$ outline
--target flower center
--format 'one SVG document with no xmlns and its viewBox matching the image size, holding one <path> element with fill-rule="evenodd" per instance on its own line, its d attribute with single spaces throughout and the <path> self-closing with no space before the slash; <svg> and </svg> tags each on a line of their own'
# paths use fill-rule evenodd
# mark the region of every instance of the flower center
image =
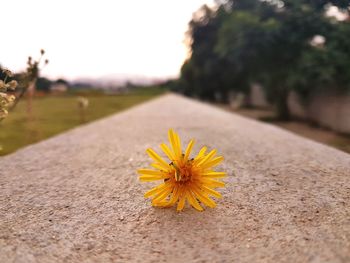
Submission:
<svg viewBox="0 0 350 263">
<path fill-rule="evenodd" d="M 174 177 L 175 177 L 175 181 L 180 182 L 186 182 L 192 179 L 192 163 L 193 162 L 189 161 L 187 163 L 180 166 L 178 166 L 174 163 L 169 164 L 171 165 L 175 168 L 175 172 Z"/>
</svg>

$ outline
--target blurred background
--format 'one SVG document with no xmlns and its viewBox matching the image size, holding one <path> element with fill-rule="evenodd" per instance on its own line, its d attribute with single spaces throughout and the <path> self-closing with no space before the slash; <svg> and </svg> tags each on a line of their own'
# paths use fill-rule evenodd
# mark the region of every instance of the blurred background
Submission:
<svg viewBox="0 0 350 263">
<path fill-rule="evenodd" d="M 350 9 L 348 0 L 190 0 L 168 1 L 163 0 L 145 1 L 79 0 L 75 1 L 13 0 L 1 4 L 3 10 L 2 19 L 6 21 L 0 51 L 0 155 L 8 154 L 24 146 L 41 140 L 74 127 L 125 109 L 169 91 L 177 92 L 245 116 L 274 124 L 301 135 L 350 153 Z"/>
</svg>

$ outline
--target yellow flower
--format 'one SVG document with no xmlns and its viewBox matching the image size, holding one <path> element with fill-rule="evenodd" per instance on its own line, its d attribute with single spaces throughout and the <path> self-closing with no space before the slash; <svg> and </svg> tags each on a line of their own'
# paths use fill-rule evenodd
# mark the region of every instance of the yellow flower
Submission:
<svg viewBox="0 0 350 263">
<path fill-rule="evenodd" d="M 195 158 L 189 158 L 195 141 L 191 140 L 183 153 L 180 139 L 177 133 L 170 129 L 168 135 L 171 146 L 171 149 L 164 143 L 159 146 L 170 160 L 170 164 L 161 158 L 156 152 L 151 149 L 147 149 L 146 153 L 155 161 L 151 165 L 155 169 L 139 169 L 140 180 L 146 182 L 160 180 L 164 180 L 163 183 L 145 193 L 145 198 L 152 198 L 152 205 L 159 207 L 168 207 L 177 204 L 177 211 L 183 210 L 186 201 L 197 210 L 202 211 L 203 207 L 200 205 L 205 205 L 212 208 L 217 205 L 210 197 L 222 198 L 221 194 L 214 189 L 219 187 L 223 187 L 226 185 L 219 179 L 226 176 L 226 172 L 217 172 L 212 169 L 223 161 L 223 157 L 219 156 L 215 157 L 217 151 L 215 149 L 206 154 L 207 148 L 203 147 Z"/>
</svg>

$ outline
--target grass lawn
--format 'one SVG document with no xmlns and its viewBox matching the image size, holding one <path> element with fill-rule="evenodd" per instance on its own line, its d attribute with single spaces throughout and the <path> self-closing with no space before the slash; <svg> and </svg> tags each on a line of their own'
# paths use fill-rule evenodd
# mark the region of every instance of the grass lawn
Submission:
<svg viewBox="0 0 350 263">
<path fill-rule="evenodd" d="M 0 144 L 2 148 L 0 155 L 6 155 L 26 145 L 37 142 L 82 124 L 77 103 L 77 95 L 63 95 L 61 96 L 46 96 L 39 98 L 35 98 L 33 102 L 33 119 L 29 122 L 26 110 L 26 99 L 24 98 L 20 101 L 14 111 L 10 112 L 9 116 L 0 123 Z M 128 108 L 132 106 L 150 99 L 164 92 L 162 88 L 145 88 L 132 91 L 128 94 L 118 95 L 106 95 L 90 93 L 84 94 L 84 97 L 88 98 L 89 102 L 89 106 L 86 110 L 86 123 Z"/>
</svg>

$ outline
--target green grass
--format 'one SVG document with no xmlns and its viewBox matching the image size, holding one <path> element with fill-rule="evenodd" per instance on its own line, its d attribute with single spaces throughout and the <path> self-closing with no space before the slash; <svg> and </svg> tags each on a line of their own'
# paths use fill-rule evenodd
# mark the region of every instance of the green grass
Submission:
<svg viewBox="0 0 350 263">
<path fill-rule="evenodd" d="M 64 96 L 47 96 L 39 98 L 35 98 L 33 102 L 33 119 L 29 121 L 26 109 L 27 104 L 25 98 L 20 101 L 14 111 L 10 113 L 8 117 L 0 123 L 0 144 L 2 148 L 0 155 L 6 155 L 22 147 L 42 140 L 82 124 L 77 104 L 77 96 L 73 95 L 66 95 Z M 89 99 L 89 106 L 86 110 L 85 119 L 85 123 L 95 120 L 100 118 L 123 110 L 152 98 L 164 92 L 161 88 L 147 88 L 135 90 L 125 95 L 106 95 L 86 92 L 83 96 Z"/>
</svg>

